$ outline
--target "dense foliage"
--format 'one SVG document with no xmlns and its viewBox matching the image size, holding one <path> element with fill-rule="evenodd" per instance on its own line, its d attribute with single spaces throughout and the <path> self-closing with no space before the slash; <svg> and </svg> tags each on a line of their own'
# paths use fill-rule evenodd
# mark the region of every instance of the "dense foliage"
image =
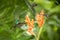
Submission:
<svg viewBox="0 0 60 40">
<path fill-rule="evenodd" d="M 35 19 L 35 15 L 41 11 L 43 9 L 44 9 L 45 15 L 45 22 L 44 27 L 41 34 L 40 40 L 60 40 L 60 1 L 58 0 L 0 0 L 0 40 L 35 40 L 35 37 L 32 35 L 30 35 L 26 33 L 27 25 L 25 23 L 25 16 L 28 15 L 29 15 L 32 20 L 32 18 Z M 35 22 L 35 30 L 37 30 L 40 28 L 37 28 L 37 25 Z M 36 32 L 38 31 L 34 31 Z"/>
</svg>

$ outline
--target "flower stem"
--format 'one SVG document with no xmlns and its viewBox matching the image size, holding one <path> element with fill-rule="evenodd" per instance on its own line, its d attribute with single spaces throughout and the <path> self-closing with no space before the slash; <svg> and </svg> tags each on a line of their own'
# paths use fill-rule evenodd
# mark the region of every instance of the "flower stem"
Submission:
<svg viewBox="0 0 60 40">
<path fill-rule="evenodd" d="M 42 30 L 43 27 L 42 26 L 39 30 L 38 34 L 36 38 L 36 40 L 39 40 L 40 38 L 40 37 Z"/>
</svg>

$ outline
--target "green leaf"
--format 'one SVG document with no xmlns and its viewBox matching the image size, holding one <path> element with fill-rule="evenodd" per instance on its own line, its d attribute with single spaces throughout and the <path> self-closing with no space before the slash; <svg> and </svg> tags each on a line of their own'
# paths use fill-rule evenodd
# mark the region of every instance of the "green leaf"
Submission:
<svg viewBox="0 0 60 40">
<path fill-rule="evenodd" d="M 44 9 L 49 10 L 53 7 L 51 6 L 54 5 L 54 2 L 46 0 L 35 0 L 33 1 L 41 5 Z"/>
</svg>

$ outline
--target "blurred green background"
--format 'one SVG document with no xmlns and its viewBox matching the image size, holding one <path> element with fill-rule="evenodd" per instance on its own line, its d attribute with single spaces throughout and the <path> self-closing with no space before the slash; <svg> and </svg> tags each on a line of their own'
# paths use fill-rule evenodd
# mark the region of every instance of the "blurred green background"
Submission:
<svg viewBox="0 0 60 40">
<path fill-rule="evenodd" d="M 35 37 L 27 34 L 25 32 L 27 28 L 27 25 L 26 27 L 24 20 L 25 22 L 25 17 L 27 14 L 31 17 L 29 18 L 35 18 L 36 13 L 39 13 L 43 8 L 45 12 L 46 17 L 45 15 L 45 22 L 43 30 L 41 34 L 41 36 L 40 40 L 60 40 L 60 0 L 0 0 L 0 40 L 35 40 Z M 35 25 L 36 27 L 35 28 L 37 27 L 36 22 Z M 38 29 L 34 29 L 36 30 Z"/>
</svg>

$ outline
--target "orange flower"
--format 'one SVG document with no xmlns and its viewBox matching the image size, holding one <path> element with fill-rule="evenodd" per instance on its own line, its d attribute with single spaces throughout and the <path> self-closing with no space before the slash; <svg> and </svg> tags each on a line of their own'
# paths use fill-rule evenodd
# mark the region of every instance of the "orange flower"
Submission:
<svg viewBox="0 0 60 40">
<path fill-rule="evenodd" d="M 41 28 L 43 26 L 44 22 L 44 10 L 42 10 L 41 13 L 36 15 L 36 20 L 38 24 L 39 27 Z"/>
<path fill-rule="evenodd" d="M 28 26 L 28 32 L 32 35 L 34 35 L 33 29 L 34 27 L 34 22 L 33 18 L 30 22 L 30 19 L 28 15 L 27 14 L 26 19 L 25 21 Z"/>
</svg>

